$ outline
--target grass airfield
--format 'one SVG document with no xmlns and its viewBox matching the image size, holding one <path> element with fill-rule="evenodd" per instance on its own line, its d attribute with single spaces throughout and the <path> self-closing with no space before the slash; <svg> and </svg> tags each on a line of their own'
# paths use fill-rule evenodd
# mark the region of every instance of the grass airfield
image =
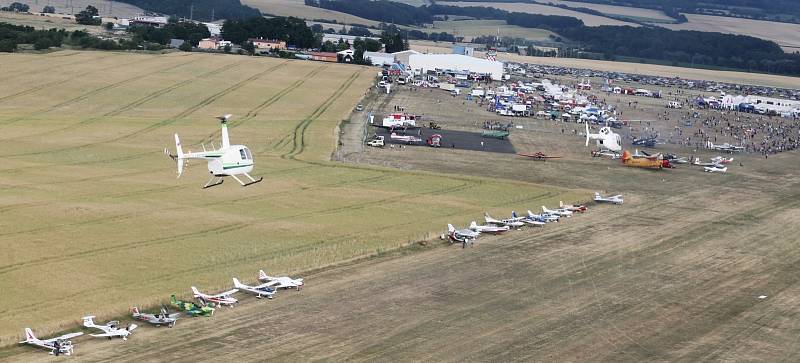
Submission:
<svg viewBox="0 0 800 363">
<path fill-rule="evenodd" d="M 0 151 L 4 155 L 0 183 L 0 243 L 5 249 L 0 261 L 0 290 L 9 292 L 0 301 L 0 345 L 9 346 L 21 340 L 23 327 L 29 326 L 40 336 L 77 327 L 80 317 L 91 313 L 103 321 L 123 315 L 131 305 L 150 307 L 167 300 L 171 293 L 187 296 L 191 284 L 206 290 L 227 288 L 233 275 L 252 283 L 259 267 L 279 275 L 309 271 L 396 249 L 409 243 L 438 236 L 449 220 L 459 223 L 484 213 L 586 198 L 586 192 L 483 177 L 455 176 L 329 162 L 337 129 L 373 81 L 374 69 L 334 64 L 236 56 L 178 53 L 162 55 L 65 51 L 42 55 L 1 54 L 0 99 Z M 172 133 L 179 132 L 185 149 L 200 150 L 200 142 L 219 144 L 218 114 L 233 113 L 230 125 L 231 142 L 249 145 L 257 162 L 253 176 L 264 176 L 264 182 L 243 189 L 233 179 L 207 191 L 200 188 L 209 177 L 204 163 L 191 162 L 181 179 L 176 179 L 175 164 L 163 155 L 164 147 L 174 148 Z M 24 359 L 46 353 L 15 347 L 2 355 L 24 353 Z M 174 331 L 151 330 L 164 338 Z"/>
</svg>

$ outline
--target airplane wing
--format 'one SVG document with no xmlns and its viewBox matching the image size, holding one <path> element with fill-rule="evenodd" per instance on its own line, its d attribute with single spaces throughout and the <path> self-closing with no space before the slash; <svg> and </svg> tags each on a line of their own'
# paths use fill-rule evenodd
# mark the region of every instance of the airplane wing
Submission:
<svg viewBox="0 0 800 363">
<path fill-rule="evenodd" d="M 119 330 L 114 330 L 116 331 L 112 331 L 100 334 L 90 334 L 90 336 L 97 337 L 112 337 L 121 335 L 121 331 Z"/>
<path fill-rule="evenodd" d="M 84 334 L 83 332 L 74 332 L 76 333 L 71 333 L 56 337 L 44 340 L 42 340 L 42 342 L 49 343 L 56 342 L 54 341 L 61 340 L 67 340 L 80 336 Z"/>
<path fill-rule="evenodd" d="M 227 291 L 214 295 L 208 295 L 211 297 L 216 298 L 220 298 L 227 297 L 239 291 L 238 289 L 234 289 Z"/>
</svg>

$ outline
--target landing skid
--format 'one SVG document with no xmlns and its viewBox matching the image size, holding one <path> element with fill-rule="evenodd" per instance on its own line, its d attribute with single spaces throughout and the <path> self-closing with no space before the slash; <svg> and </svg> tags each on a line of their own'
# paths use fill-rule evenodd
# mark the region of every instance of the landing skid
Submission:
<svg viewBox="0 0 800 363">
<path fill-rule="evenodd" d="M 243 182 L 238 178 L 234 175 L 229 175 L 233 178 L 238 182 L 244 187 L 261 182 L 262 180 L 263 182 L 263 177 L 261 177 L 257 180 L 255 179 L 247 173 L 243 173 L 249 180 L 250 178 L 250 182 L 245 183 Z"/>
<path fill-rule="evenodd" d="M 224 181 L 225 180 L 221 177 L 219 177 L 213 176 L 203 187 L 203 189 L 205 189 L 222 184 Z M 217 179 L 216 183 L 215 180 L 215 179 Z"/>
</svg>

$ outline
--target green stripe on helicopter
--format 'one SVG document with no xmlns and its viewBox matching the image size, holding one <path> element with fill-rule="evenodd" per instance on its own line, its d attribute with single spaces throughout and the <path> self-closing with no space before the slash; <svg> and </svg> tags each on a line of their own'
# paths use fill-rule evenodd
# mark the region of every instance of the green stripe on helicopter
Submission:
<svg viewBox="0 0 800 363">
<path fill-rule="evenodd" d="M 223 165 L 223 169 L 225 170 L 230 169 L 244 167 L 251 166 L 251 164 L 239 165 L 235 165 L 232 164 L 228 165 Z"/>
</svg>

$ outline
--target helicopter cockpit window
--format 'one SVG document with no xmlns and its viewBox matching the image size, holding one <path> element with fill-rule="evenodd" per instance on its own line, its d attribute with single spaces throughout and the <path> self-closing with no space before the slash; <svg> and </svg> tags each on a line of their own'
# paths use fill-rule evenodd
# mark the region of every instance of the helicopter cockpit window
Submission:
<svg viewBox="0 0 800 363">
<path fill-rule="evenodd" d="M 247 156 L 245 152 L 245 149 L 241 149 L 239 150 L 240 152 L 240 156 L 242 160 L 247 160 Z"/>
<path fill-rule="evenodd" d="M 252 160 L 252 155 L 249 149 L 247 148 L 244 149 L 248 160 Z"/>
</svg>

